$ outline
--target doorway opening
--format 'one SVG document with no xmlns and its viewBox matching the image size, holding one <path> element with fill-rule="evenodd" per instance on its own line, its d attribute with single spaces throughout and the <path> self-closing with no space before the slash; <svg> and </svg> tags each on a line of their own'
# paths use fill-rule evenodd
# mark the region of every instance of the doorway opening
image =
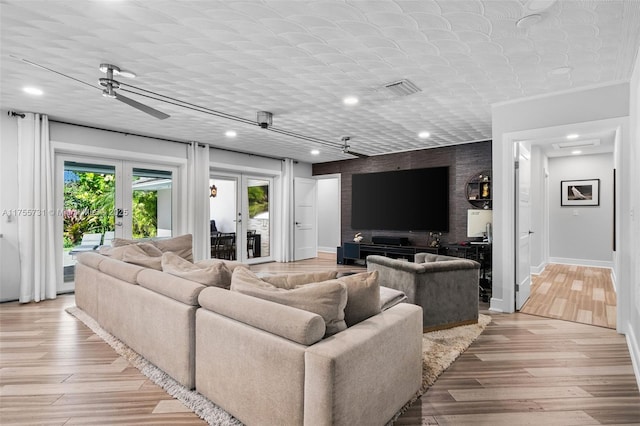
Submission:
<svg viewBox="0 0 640 426">
<path fill-rule="evenodd" d="M 210 252 L 211 258 L 216 258 L 241 261 L 247 263 L 263 262 L 272 260 L 273 198 L 273 178 L 256 176 L 215 174 L 211 176 L 209 181 L 210 191 L 209 209 L 210 231 Z"/>
<path fill-rule="evenodd" d="M 115 238 L 141 240 L 153 238 L 167 238 L 173 236 L 175 201 L 173 186 L 173 180 L 176 170 L 170 167 L 136 164 L 127 161 L 98 159 L 85 157 L 64 156 L 59 158 L 58 165 L 62 170 L 62 216 L 63 284 L 58 287 L 60 292 L 72 291 L 74 287 L 76 257 L 80 252 L 97 251 L 104 246 L 110 246 Z"/>
</svg>

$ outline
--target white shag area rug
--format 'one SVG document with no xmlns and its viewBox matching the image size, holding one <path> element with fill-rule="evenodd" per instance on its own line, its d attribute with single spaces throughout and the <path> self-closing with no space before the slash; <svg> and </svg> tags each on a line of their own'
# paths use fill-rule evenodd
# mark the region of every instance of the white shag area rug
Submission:
<svg viewBox="0 0 640 426">
<path fill-rule="evenodd" d="M 121 356 L 129 362 L 153 382 L 164 389 L 167 393 L 180 401 L 210 425 L 214 426 L 242 426 L 241 422 L 196 391 L 187 389 L 168 375 L 111 334 L 107 332 L 92 318 L 79 308 L 74 306 L 66 309 L 68 313 L 77 318 L 114 349 Z M 408 409 L 436 381 L 437 377 L 453 363 L 470 345 L 482 332 L 491 321 L 491 316 L 480 314 L 477 324 L 467 325 L 423 334 L 423 366 L 422 385 L 420 389 L 414 396 L 393 418 L 386 426 L 392 425 L 398 417 Z"/>
</svg>

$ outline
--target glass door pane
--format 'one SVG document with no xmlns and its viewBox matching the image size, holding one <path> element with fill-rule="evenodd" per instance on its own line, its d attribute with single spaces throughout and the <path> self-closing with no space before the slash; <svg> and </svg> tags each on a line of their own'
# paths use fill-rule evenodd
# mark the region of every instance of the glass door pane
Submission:
<svg viewBox="0 0 640 426">
<path fill-rule="evenodd" d="M 131 236 L 135 239 L 141 239 L 172 236 L 172 172 L 168 171 L 133 168 L 131 194 L 132 199 L 131 210 Z"/>
<path fill-rule="evenodd" d="M 243 246 L 247 249 L 243 251 L 243 257 L 249 262 L 254 259 L 258 259 L 262 261 L 266 260 L 271 257 L 271 212 L 272 180 L 269 178 L 245 177 L 246 205 L 245 214 L 247 218 L 243 225 L 242 236 L 244 240 Z"/>
<path fill-rule="evenodd" d="M 237 259 L 237 229 L 238 223 L 237 190 L 238 182 L 237 178 L 233 177 L 214 176 L 209 180 L 210 192 L 209 198 L 210 214 L 210 226 L 211 258 L 216 258 L 232 260 Z"/>
<path fill-rule="evenodd" d="M 70 161 L 64 161 L 63 200 L 63 259 L 64 281 L 69 282 L 74 280 L 75 267 L 77 254 L 84 251 L 91 251 L 103 244 L 108 244 L 115 234 L 116 176 L 116 169 L 114 165 L 95 164 Z"/>
</svg>

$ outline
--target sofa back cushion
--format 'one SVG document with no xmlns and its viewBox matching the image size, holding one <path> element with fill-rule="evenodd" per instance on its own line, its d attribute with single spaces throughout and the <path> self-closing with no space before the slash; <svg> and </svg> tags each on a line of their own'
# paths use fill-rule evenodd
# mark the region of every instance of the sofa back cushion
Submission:
<svg viewBox="0 0 640 426">
<path fill-rule="evenodd" d="M 171 252 L 191 262 L 193 261 L 192 238 L 191 233 L 172 238 L 153 240 L 153 244 L 164 253 Z"/>
<path fill-rule="evenodd" d="M 196 265 L 184 259 L 178 255 L 172 252 L 167 252 L 162 255 L 162 270 L 169 274 L 199 283 L 208 286 L 215 286 L 228 289 L 231 283 L 231 273 L 223 261 L 212 262 L 208 262 L 207 266 Z"/>
<path fill-rule="evenodd" d="M 100 253 L 103 254 L 111 253 L 109 249 L 131 245 L 136 245 L 149 244 L 160 250 L 161 253 L 172 252 L 185 259 L 191 262 L 193 261 L 192 240 L 192 234 L 186 234 L 177 237 L 164 239 L 142 240 L 144 241 L 118 238 L 114 238 L 112 241 L 112 247 L 102 247 Z"/>
<path fill-rule="evenodd" d="M 108 275 L 115 277 L 132 284 L 137 284 L 137 277 L 140 272 L 146 268 L 140 266 L 123 262 L 115 259 L 105 258 L 98 266 L 99 270 Z"/>
<path fill-rule="evenodd" d="M 325 338 L 347 328 L 344 318 L 344 311 L 347 301 L 347 290 L 345 285 L 338 280 L 332 280 L 316 283 L 305 284 L 289 290 L 277 287 L 261 279 L 248 269 L 242 268 L 236 268 L 232 275 L 231 290 L 262 299 L 315 313 L 322 317 L 326 324 Z"/>
</svg>

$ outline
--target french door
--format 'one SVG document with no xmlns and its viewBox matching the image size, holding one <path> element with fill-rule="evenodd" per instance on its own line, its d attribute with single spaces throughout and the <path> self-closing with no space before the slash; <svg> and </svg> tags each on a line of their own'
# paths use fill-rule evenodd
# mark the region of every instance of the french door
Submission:
<svg viewBox="0 0 640 426">
<path fill-rule="evenodd" d="M 177 169 L 173 167 L 117 160 L 67 155 L 57 157 L 56 167 L 62 176 L 58 192 L 59 196 L 58 204 L 61 215 L 61 226 L 63 258 L 64 284 L 61 291 L 72 291 L 76 258 L 81 251 L 91 251 L 102 245 L 110 245 L 113 238 L 142 239 L 173 236 L 176 199 L 174 192 L 174 178 L 177 174 Z"/>
<path fill-rule="evenodd" d="M 210 177 L 210 211 L 211 249 L 211 257 L 241 261 L 245 263 L 253 263 L 264 262 L 273 260 L 272 236 L 273 224 L 273 177 L 268 177 L 233 174 L 216 173 Z"/>
</svg>

